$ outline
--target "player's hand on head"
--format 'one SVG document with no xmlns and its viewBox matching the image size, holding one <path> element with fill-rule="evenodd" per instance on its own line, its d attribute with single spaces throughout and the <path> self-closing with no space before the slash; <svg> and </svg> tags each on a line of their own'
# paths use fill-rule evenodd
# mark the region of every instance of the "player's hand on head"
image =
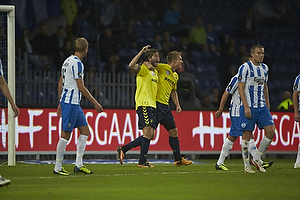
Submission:
<svg viewBox="0 0 300 200">
<path fill-rule="evenodd" d="M 147 45 L 142 48 L 143 53 L 144 53 L 150 50 L 151 46 L 152 45 Z"/>
</svg>

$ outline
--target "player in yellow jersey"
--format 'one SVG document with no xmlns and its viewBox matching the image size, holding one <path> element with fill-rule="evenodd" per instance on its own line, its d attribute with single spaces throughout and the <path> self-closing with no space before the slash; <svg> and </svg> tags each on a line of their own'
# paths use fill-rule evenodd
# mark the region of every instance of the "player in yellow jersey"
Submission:
<svg viewBox="0 0 300 200">
<path fill-rule="evenodd" d="M 158 80 L 158 76 L 157 71 L 155 68 L 158 64 L 160 60 L 159 51 L 155 49 L 150 49 L 150 45 L 148 45 L 143 47 L 141 51 L 135 56 L 129 64 L 130 68 L 137 73 L 136 80 L 136 88 L 135 99 L 136 109 L 139 119 L 138 125 L 139 129 L 143 129 L 143 135 L 137 138 L 131 142 L 123 146 L 120 146 L 117 148 L 118 158 L 121 164 L 123 164 L 123 159 L 126 152 L 131 149 L 135 147 L 140 146 L 140 157 L 138 167 L 153 167 L 147 160 L 147 155 L 150 143 L 150 140 L 154 138 L 155 130 L 157 126 L 155 117 L 156 99 Z M 143 53 L 145 53 L 145 62 L 141 65 L 137 64 L 138 60 L 139 60 Z M 146 67 L 145 63 L 150 63 Z"/>
<path fill-rule="evenodd" d="M 168 64 L 158 64 L 156 68 L 158 72 L 159 79 L 158 83 L 157 100 L 156 98 L 157 103 L 156 116 L 157 124 L 159 123 L 164 126 L 164 128 L 168 131 L 169 135 L 169 144 L 171 148 L 172 148 L 176 166 L 187 165 L 192 164 L 192 161 L 187 160 L 181 156 L 180 151 L 178 135 L 178 130 L 175 123 L 174 117 L 169 106 L 169 102 L 170 96 L 173 101 L 176 107 L 176 112 L 179 114 L 182 110 L 179 102 L 178 95 L 176 89 L 177 89 L 178 75 L 175 71 L 182 67 L 183 62 L 182 57 L 180 52 L 176 51 L 171 51 L 167 56 L 167 60 Z"/>
</svg>

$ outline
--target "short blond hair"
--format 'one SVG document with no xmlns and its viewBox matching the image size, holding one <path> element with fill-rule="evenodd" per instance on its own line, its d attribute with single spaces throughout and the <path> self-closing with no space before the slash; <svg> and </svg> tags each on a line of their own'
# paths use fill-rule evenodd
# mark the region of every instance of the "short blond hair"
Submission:
<svg viewBox="0 0 300 200">
<path fill-rule="evenodd" d="M 259 44 L 256 44 L 252 46 L 251 49 L 251 53 L 254 53 L 256 48 L 265 48 L 263 46 Z"/>
<path fill-rule="evenodd" d="M 181 56 L 181 52 L 176 51 L 172 51 L 168 53 L 170 54 L 167 55 L 167 60 L 168 64 L 171 64 L 173 60 L 176 60 L 177 59 L 180 54 Z"/>
<path fill-rule="evenodd" d="M 75 41 L 75 46 L 74 44 L 75 52 L 83 52 L 87 49 L 85 48 L 88 48 L 89 43 L 88 42 L 85 38 L 81 37 L 79 39 L 78 37 Z"/>
</svg>

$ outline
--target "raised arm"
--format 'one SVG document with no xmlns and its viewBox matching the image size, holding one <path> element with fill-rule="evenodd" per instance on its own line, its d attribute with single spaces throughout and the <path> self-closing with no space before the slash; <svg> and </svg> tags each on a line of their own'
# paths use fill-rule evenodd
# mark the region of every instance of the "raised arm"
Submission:
<svg viewBox="0 0 300 200">
<path fill-rule="evenodd" d="M 140 66 L 137 63 L 140 58 L 141 57 L 143 53 L 147 52 L 151 46 L 149 45 L 147 45 L 143 47 L 138 53 L 131 61 L 129 64 L 129 66 L 133 71 L 138 72 L 140 70 Z"/>
</svg>

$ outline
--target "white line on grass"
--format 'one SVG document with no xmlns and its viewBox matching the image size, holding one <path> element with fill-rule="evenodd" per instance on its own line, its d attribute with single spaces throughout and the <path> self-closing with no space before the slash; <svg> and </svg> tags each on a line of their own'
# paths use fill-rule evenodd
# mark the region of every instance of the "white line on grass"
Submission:
<svg viewBox="0 0 300 200">
<path fill-rule="evenodd" d="M 93 174 L 89 175 L 85 174 L 81 175 L 76 175 L 70 174 L 69 176 L 55 175 L 47 177 L 33 177 L 35 176 L 29 177 L 25 177 L 11 178 L 14 180 L 19 180 L 38 179 L 44 179 L 63 178 L 71 178 L 90 177 L 108 177 L 127 176 L 133 176 L 142 175 L 146 176 L 153 175 L 175 175 L 194 174 L 218 174 L 223 173 L 225 172 L 219 171 L 202 171 L 200 172 L 168 172 L 154 173 L 146 172 L 148 173 L 138 174 L 134 173 L 116 174 Z M 235 173 L 240 172 L 242 171 L 227 171 L 226 173 Z"/>
</svg>

